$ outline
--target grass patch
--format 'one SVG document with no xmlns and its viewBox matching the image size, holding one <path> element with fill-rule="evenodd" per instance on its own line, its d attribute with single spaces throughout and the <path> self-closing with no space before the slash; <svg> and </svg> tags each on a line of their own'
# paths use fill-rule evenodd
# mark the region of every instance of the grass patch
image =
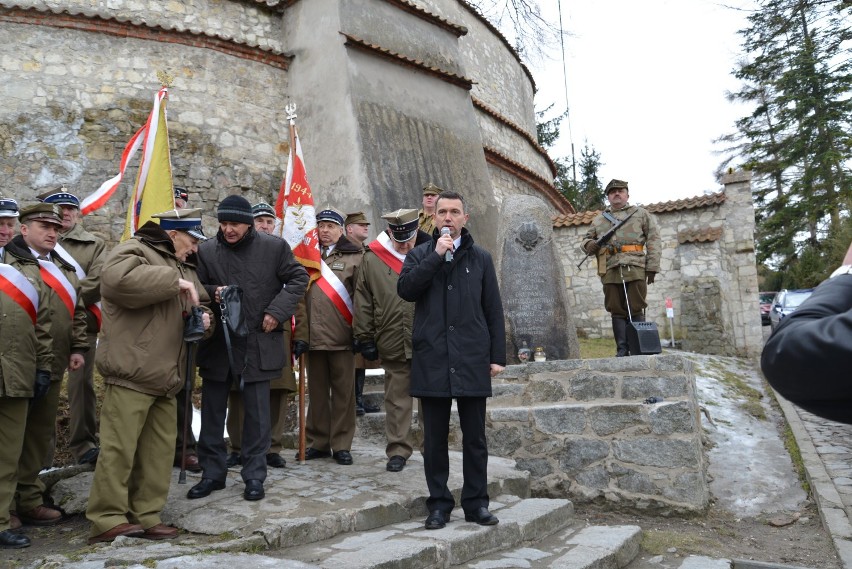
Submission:
<svg viewBox="0 0 852 569">
<path fill-rule="evenodd" d="M 672 548 L 676 548 L 680 555 L 687 554 L 700 554 L 706 551 L 711 547 L 719 544 L 698 535 L 692 534 L 660 530 L 647 530 L 643 531 L 642 546 L 643 550 L 653 555 L 661 555 L 665 554 Z"/>
<path fill-rule="evenodd" d="M 800 450 L 796 441 L 795 437 L 789 424 L 785 420 L 782 436 L 784 445 L 790 456 L 803 489 L 810 497 L 811 493 L 811 489 L 807 479 L 806 472 Z"/>
<path fill-rule="evenodd" d="M 610 358 L 615 356 L 615 343 L 613 339 L 607 338 L 578 338 L 580 355 L 580 359 L 591 359 Z"/>
</svg>

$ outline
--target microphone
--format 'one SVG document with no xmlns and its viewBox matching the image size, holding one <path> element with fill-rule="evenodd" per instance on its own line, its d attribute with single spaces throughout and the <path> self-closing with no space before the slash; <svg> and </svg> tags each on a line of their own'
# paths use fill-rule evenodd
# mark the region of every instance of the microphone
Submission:
<svg viewBox="0 0 852 569">
<path fill-rule="evenodd" d="M 450 263 L 453 261 L 453 252 L 451 248 L 445 252 L 445 262 Z M 443 227 L 440 232 L 442 236 L 444 235 L 448 235 L 452 232 L 449 227 Z"/>
</svg>

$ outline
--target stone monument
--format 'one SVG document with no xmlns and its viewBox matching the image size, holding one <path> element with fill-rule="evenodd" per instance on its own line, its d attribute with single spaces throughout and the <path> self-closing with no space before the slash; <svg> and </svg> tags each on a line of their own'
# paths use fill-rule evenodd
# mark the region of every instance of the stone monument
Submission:
<svg viewBox="0 0 852 569">
<path fill-rule="evenodd" d="M 553 240 L 551 210 L 542 200 L 535 196 L 507 196 L 503 201 L 498 243 L 502 244 L 500 272 L 501 291 L 507 326 L 507 354 L 509 362 L 519 363 L 518 352 L 525 345 L 534 352 L 541 346 L 548 360 L 580 358 L 575 326 L 570 316 L 565 291 L 562 266 Z"/>
</svg>

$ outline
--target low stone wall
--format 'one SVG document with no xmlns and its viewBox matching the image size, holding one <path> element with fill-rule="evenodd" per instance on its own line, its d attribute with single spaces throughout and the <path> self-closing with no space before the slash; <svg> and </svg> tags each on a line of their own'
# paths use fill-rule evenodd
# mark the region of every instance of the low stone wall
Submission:
<svg viewBox="0 0 852 569">
<path fill-rule="evenodd" d="M 630 507 L 677 512 L 696 512 L 707 508 L 709 496 L 693 365 L 688 359 L 678 355 L 667 355 L 589 360 L 561 360 L 510 366 L 494 381 L 494 397 L 488 400 L 486 423 L 489 454 L 516 460 L 518 469 L 530 471 L 532 496 L 568 499 L 579 502 L 601 498 Z M 381 444 L 384 440 L 384 413 L 359 418 L 357 438 Z M 450 449 L 461 450 L 461 436 L 457 416 L 454 412 L 451 416 Z M 643 402 L 650 397 L 662 397 L 662 402 L 648 404 Z M 415 441 L 421 440 L 419 427 L 412 432 Z"/>
</svg>

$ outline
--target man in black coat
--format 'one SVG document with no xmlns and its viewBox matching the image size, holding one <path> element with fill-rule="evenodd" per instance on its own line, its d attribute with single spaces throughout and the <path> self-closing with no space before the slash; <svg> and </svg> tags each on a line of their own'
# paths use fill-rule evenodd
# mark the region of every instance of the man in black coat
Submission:
<svg viewBox="0 0 852 569">
<path fill-rule="evenodd" d="M 263 482 L 267 473 L 267 454 L 270 447 L 270 381 L 280 377 L 289 355 L 284 348 L 283 327 L 287 326 L 308 284 L 308 274 L 295 258 L 286 241 L 254 230 L 251 205 L 244 197 L 233 195 L 224 199 L 218 206 L 217 215 L 220 225 L 217 237 L 202 244 L 198 252 L 198 277 L 213 300 L 217 318 L 221 317 L 219 304 L 224 286 L 237 285 L 242 289 L 242 314 L 247 330 L 245 337 L 239 337 L 230 331 L 230 349 L 235 369 L 231 369 L 225 335 L 225 326 L 217 326 L 214 336 L 200 345 L 198 356 L 202 385 L 202 421 L 198 447 L 199 461 L 203 469 L 203 479 L 186 494 L 189 499 L 200 498 L 225 487 L 227 450 L 223 437 L 227 404 L 231 382 L 238 382 L 241 386 L 245 412 L 242 436 L 242 477 L 245 483 L 244 499 L 257 500 L 264 498 Z"/>
<path fill-rule="evenodd" d="M 769 383 L 788 400 L 817 415 L 835 421 L 852 424 L 852 389 L 847 375 L 852 367 L 852 246 L 850 246 L 842 265 L 825 281 L 790 315 L 784 318 L 764 347 L 761 358 L 761 367 Z"/>
<path fill-rule="evenodd" d="M 429 515 L 425 523 L 426 530 L 445 527 L 455 503 L 447 484 L 449 476 L 448 440 L 452 399 L 456 398 L 463 438 L 463 484 L 461 504 L 466 520 L 483 525 L 497 525 L 498 519 L 488 511 L 487 474 L 488 455 L 485 434 L 486 398 L 492 395 L 491 378 L 505 368 L 505 324 L 495 268 L 490 253 L 473 243 L 473 238 L 464 227 L 469 218 L 462 195 L 446 190 L 439 195 L 434 216 L 436 229 L 430 241 L 414 248 L 406 257 L 397 285 L 398 294 L 406 301 L 416 302 L 412 339 L 411 396 L 420 398 L 424 417 L 424 468 L 430 495 L 426 502 Z"/>
</svg>

